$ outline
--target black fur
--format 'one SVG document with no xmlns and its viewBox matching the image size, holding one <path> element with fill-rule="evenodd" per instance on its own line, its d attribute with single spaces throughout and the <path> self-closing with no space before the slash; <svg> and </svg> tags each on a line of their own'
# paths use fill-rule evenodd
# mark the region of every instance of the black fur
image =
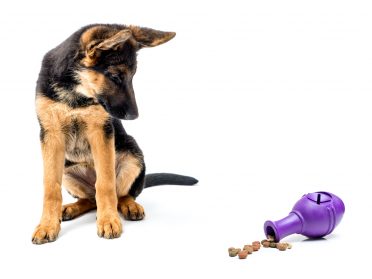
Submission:
<svg viewBox="0 0 372 279">
<path fill-rule="evenodd" d="M 45 138 L 46 132 L 46 131 L 43 126 L 39 118 L 38 119 L 38 120 L 40 128 L 40 142 L 41 142 L 43 143 Z"/>
<path fill-rule="evenodd" d="M 85 55 L 82 51 L 80 42 L 81 36 L 85 31 L 96 25 L 89 25 L 82 28 L 74 33 L 62 43 L 47 53 L 44 57 L 36 88 L 36 94 L 40 95 L 65 104 L 72 108 L 80 108 L 95 105 L 102 105 L 111 115 L 102 128 L 107 138 L 114 136 L 115 142 L 115 148 L 117 152 L 127 152 L 134 155 L 139 161 L 142 167 L 141 171 L 130 189 L 130 193 L 133 197 L 137 197 L 142 191 L 144 187 L 149 187 L 157 185 L 166 184 L 192 185 L 198 182 L 193 178 L 172 174 L 153 174 L 146 176 L 145 171 L 146 169 L 143 154 L 133 137 L 127 134 L 121 122 L 117 117 L 124 119 L 134 119 L 138 114 L 136 106 L 126 107 L 119 99 L 127 99 L 130 94 L 134 95 L 131 79 L 127 81 L 121 77 L 117 77 L 107 70 L 108 66 L 124 64 L 130 72 L 134 75 L 136 68 L 136 51 L 143 46 L 139 44 L 135 46 L 126 43 L 120 50 L 116 51 L 103 52 L 97 64 L 92 69 L 103 74 L 107 77 L 119 87 L 123 89 L 124 95 L 102 95 L 97 98 L 98 102 L 91 98 L 85 96 L 73 91 L 79 82 L 75 76 L 75 72 L 83 67 L 80 62 Z M 86 128 L 83 122 L 73 121 L 70 125 L 63 127 L 63 131 L 67 137 L 71 135 L 78 137 L 81 132 Z M 99 24 L 108 27 L 120 30 L 126 27 L 123 25 L 111 25 Z M 93 40 L 98 40 L 104 38 L 104 34 L 99 32 L 94 35 Z M 67 98 L 60 96 L 58 90 L 64 90 L 70 92 Z M 40 140 L 43 141 L 45 136 L 45 131 L 40 123 Z M 65 167 L 69 167 L 77 164 L 66 159 L 65 163 Z M 76 156 L 80 151 L 75 149 L 69 152 L 77 152 Z M 149 38 L 149 42 L 153 39 L 154 38 Z"/>
<path fill-rule="evenodd" d="M 77 84 L 77 82 L 73 76 L 78 60 L 78 54 L 80 35 L 89 27 L 85 27 L 76 32 L 55 48 L 51 50 L 44 56 L 41 69 L 37 83 L 36 90 L 37 93 L 50 98 L 54 100 L 58 100 L 58 96 L 53 86 L 57 86 L 69 90 L 73 89 Z M 86 97 L 81 100 L 77 100 L 76 105 L 77 107 L 79 103 L 81 106 L 87 105 L 87 99 Z"/>
<path fill-rule="evenodd" d="M 146 175 L 145 185 L 145 189 L 146 188 L 154 186 L 169 184 L 167 185 L 193 185 L 199 182 L 198 181 L 198 180 L 192 177 L 180 175 L 169 173 L 153 173 L 155 174 L 150 174 Z"/>
<path fill-rule="evenodd" d="M 86 128 L 86 123 L 82 121 L 79 121 L 75 119 L 68 125 L 63 126 L 62 130 L 66 136 L 70 135 L 74 135 L 78 136 L 83 133 L 83 132 Z"/>
<path fill-rule="evenodd" d="M 132 70 L 136 68 L 136 52 L 138 49 L 133 46 L 129 44 L 125 44 L 121 50 L 119 51 L 106 52 L 102 53 L 100 61 L 97 65 L 93 67 L 96 70 L 101 72 L 105 74 L 108 74 L 106 70 L 107 66 L 125 64 L 128 68 Z"/>
<path fill-rule="evenodd" d="M 111 118 L 109 118 L 105 123 L 103 127 L 103 128 L 105 135 L 106 138 L 111 138 L 113 136 L 114 130 L 114 129 Z"/>
<path fill-rule="evenodd" d="M 64 167 L 66 168 L 76 165 L 76 163 L 68 160 L 66 158 L 65 161 Z"/>
<path fill-rule="evenodd" d="M 59 98 L 56 88 L 62 88 L 71 92 L 79 82 L 74 76 L 75 71 L 82 67 L 79 63 L 84 55 L 80 48 L 80 39 L 82 34 L 88 29 L 98 24 L 92 24 L 84 27 L 74 33 L 58 46 L 51 50 L 44 56 L 41 69 L 37 83 L 36 92 L 51 99 L 63 102 L 73 108 L 84 107 L 98 104 L 93 98 L 89 98 L 80 94 L 74 94 L 67 100 Z M 110 65 L 115 65 L 124 63 L 130 70 L 135 70 L 136 64 L 136 52 L 138 49 L 129 44 L 124 46 L 120 52 L 111 52 L 103 53 L 99 63 L 92 68 L 107 75 L 106 67 Z M 112 28 L 123 29 L 125 25 L 106 25 Z M 106 24 L 100 24 L 102 27 Z"/>
<path fill-rule="evenodd" d="M 129 194 L 135 198 L 141 193 L 145 186 L 145 173 L 146 169 L 144 163 L 143 166 L 142 170 L 138 176 L 135 180 L 129 192 Z"/>
</svg>

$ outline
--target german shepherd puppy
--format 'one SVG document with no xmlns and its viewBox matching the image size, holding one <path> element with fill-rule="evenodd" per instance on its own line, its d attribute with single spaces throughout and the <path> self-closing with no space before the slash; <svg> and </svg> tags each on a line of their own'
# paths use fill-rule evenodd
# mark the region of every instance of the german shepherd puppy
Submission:
<svg viewBox="0 0 372 279">
<path fill-rule="evenodd" d="M 164 32 L 148 28 L 120 25 L 96 24 L 83 27 L 45 55 L 37 83 L 36 92 L 36 110 L 40 128 L 40 137 L 44 169 L 44 197 L 42 217 L 32 236 L 32 243 L 41 244 L 56 240 L 62 220 L 70 220 L 90 210 L 97 208 L 97 232 L 100 237 L 109 238 L 118 238 L 122 232 L 122 225 L 118 214 L 118 210 L 122 213 L 125 219 L 140 220 L 145 217 L 144 208 L 134 200 L 145 187 L 166 184 L 193 185 L 198 181 L 190 177 L 173 174 L 155 174 L 145 175 L 145 165 L 143 155 L 135 140 L 126 133 L 119 119 L 132 120 L 139 116 L 132 84 L 132 79 L 136 71 L 136 52 L 145 47 L 153 47 L 165 43 L 175 36 L 175 32 Z M 62 206 L 61 184 L 78 200 L 74 203 Z"/>
</svg>

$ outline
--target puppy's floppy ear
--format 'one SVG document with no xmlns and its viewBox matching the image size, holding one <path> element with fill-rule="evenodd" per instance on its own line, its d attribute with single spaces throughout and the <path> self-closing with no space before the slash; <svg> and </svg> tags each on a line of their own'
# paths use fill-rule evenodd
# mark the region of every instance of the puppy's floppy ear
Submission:
<svg viewBox="0 0 372 279">
<path fill-rule="evenodd" d="M 114 50 L 119 46 L 125 43 L 132 35 L 131 31 L 127 29 L 118 32 L 112 36 L 100 42 L 94 41 L 87 45 L 86 49 L 86 53 L 87 57 L 91 59 L 95 59 L 99 57 L 102 51 L 113 49 Z"/>
<path fill-rule="evenodd" d="M 132 32 L 132 34 L 135 40 L 139 43 L 139 47 L 153 47 L 165 43 L 175 37 L 176 33 L 174 32 L 167 32 L 156 30 L 149 28 L 134 26 L 129 26 L 129 28 Z"/>
</svg>

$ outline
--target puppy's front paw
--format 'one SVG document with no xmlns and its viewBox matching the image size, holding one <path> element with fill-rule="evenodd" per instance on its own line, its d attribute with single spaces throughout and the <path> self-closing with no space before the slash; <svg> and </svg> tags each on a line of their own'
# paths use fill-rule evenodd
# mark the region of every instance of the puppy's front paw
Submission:
<svg viewBox="0 0 372 279">
<path fill-rule="evenodd" d="M 32 243 L 37 244 L 42 244 L 55 241 L 57 237 L 60 230 L 60 224 L 58 223 L 56 224 L 49 224 L 47 225 L 39 224 L 36 228 L 33 234 L 32 239 Z"/>
<path fill-rule="evenodd" d="M 116 238 L 120 237 L 120 236 L 122 232 L 122 225 L 119 216 L 117 212 L 114 212 L 110 214 L 104 214 L 100 217 L 97 218 L 97 232 L 98 236 L 103 237 L 109 239 Z"/>
</svg>

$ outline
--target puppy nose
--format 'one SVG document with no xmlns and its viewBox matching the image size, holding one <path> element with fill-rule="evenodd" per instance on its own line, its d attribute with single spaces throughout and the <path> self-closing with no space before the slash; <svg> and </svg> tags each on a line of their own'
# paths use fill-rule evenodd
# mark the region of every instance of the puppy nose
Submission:
<svg viewBox="0 0 372 279">
<path fill-rule="evenodd" d="M 137 118 L 138 118 L 138 114 L 126 114 L 124 119 L 127 120 L 133 120 Z"/>
</svg>

